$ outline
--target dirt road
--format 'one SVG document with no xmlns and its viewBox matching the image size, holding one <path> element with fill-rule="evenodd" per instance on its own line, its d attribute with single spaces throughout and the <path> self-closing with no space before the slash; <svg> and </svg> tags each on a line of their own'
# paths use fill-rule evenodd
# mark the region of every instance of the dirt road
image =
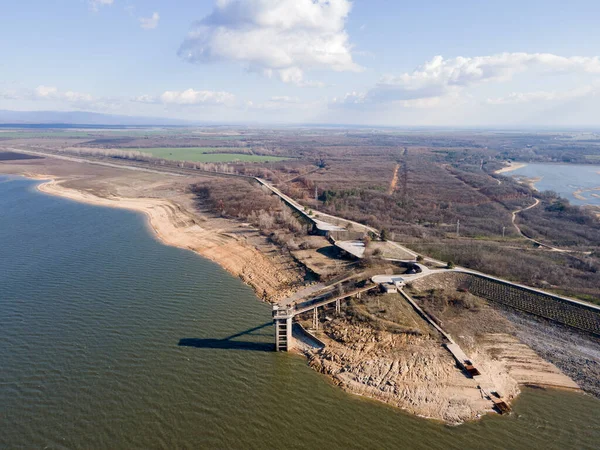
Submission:
<svg viewBox="0 0 600 450">
<path fill-rule="evenodd" d="M 400 164 L 396 164 L 394 171 L 393 176 L 388 189 L 388 195 L 392 195 L 395 191 L 397 186 L 398 180 L 398 173 L 400 168 Z"/>
</svg>

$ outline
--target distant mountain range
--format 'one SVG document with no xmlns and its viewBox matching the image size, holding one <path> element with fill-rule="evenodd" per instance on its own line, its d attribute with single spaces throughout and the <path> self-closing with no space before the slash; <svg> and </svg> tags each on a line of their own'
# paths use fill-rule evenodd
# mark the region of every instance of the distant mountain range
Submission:
<svg viewBox="0 0 600 450">
<path fill-rule="evenodd" d="M 186 121 L 174 119 L 151 117 L 142 117 L 118 115 L 79 111 L 18 111 L 0 110 L 0 124 L 12 124 L 16 125 L 37 124 L 59 124 L 92 125 L 137 126 L 150 125 L 179 126 L 192 125 L 194 123 Z"/>
</svg>

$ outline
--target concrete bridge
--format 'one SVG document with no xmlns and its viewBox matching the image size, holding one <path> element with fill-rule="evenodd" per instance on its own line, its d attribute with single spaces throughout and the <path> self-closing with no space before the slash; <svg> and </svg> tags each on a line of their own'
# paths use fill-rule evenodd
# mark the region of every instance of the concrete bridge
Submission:
<svg viewBox="0 0 600 450">
<path fill-rule="evenodd" d="M 299 303 L 295 303 L 287 306 L 273 305 L 273 321 L 275 328 L 275 337 L 276 351 L 288 351 L 292 349 L 292 330 L 294 317 L 300 314 L 313 311 L 313 328 L 318 329 L 319 319 L 318 308 L 326 306 L 335 303 L 337 313 L 341 310 L 341 301 L 347 298 L 360 298 L 362 293 L 377 289 L 379 285 L 372 283 L 368 283 L 363 287 L 357 288 L 348 292 L 336 294 L 330 291 Z"/>
</svg>

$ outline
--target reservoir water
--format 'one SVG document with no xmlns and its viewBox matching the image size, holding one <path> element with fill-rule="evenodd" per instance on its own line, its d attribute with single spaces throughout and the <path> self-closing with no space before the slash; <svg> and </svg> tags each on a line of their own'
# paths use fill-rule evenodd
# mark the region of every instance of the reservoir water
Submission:
<svg viewBox="0 0 600 450">
<path fill-rule="evenodd" d="M 515 414 L 505 417 L 494 415 L 477 422 L 454 427 L 414 417 L 382 404 L 346 394 L 308 367 L 303 357 L 272 352 L 273 339 L 269 306 L 260 303 L 249 288 L 214 264 L 190 252 L 162 245 L 152 237 L 141 214 L 90 206 L 37 193 L 34 182 L 17 177 L 0 177 L 0 449 L 175 449 L 258 449 L 279 448 L 434 449 L 519 448 L 526 449 L 597 448 L 600 441 L 600 401 L 587 395 L 559 391 L 526 389 L 515 405 Z"/>
<path fill-rule="evenodd" d="M 529 178 L 542 178 L 534 184 L 539 191 L 551 190 L 556 192 L 565 198 L 569 200 L 571 204 L 578 205 L 595 205 L 600 206 L 600 166 L 588 165 L 556 164 L 538 164 L 532 163 L 510 172 L 506 175 L 511 175 Z M 579 195 L 573 195 L 576 191 Z"/>
</svg>

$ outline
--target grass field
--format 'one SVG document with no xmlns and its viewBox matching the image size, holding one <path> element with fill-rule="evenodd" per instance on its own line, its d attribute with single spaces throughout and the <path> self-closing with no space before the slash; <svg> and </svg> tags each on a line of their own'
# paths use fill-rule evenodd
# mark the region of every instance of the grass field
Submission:
<svg viewBox="0 0 600 450">
<path fill-rule="evenodd" d="M 233 141 L 234 140 L 241 140 L 246 139 L 252 135 L 247 134 L 245 135 L 223 135 L 219 136 L 215 135 L 208 135 L 197 133 L 190 134 L 194 137 L 205 140 L 225 140 L 225 141 L 229 140 Z"/>
<path fill-rule="evenodd" d="M 90 134 L 86 132 L 68 131 L 44 132 L 13 131 L 2 131 L 0 134 L 0 138 L 10 139 L 29 138 L 33 139 L 34 138 L 90 138 Z"/>
<path fill-rule="evenodd" d="M 223 135 L 203 134 L 188 128 L 155 128 L 141 129 L 137 128 L 131 129 L 89 129 L 82 127 L 81 129 L 69 130 L 26 130 L 16 129 L 0 130 L 0 138 L 12 139 L 25 138 L 84 138 L 113 137 L 130 137 L 134 138 L 138 137 L 159 136 L 187 137 L 205 140 L 226 141 L 237 141 L 246 139 L 251 135 Z"/>
<path fill-rule="evenodd" d="M 127 129 L 123 130 L 111 129 L 87 129 L 84 128 L 75 130 L 54 130 L 50 131 L 44 130 L 39 131 L 35 130 L 14 130 L 4 131 L 0 130 L 0 138 L 90 138 L 90 139 L 102 137 L 130 137 L 161 136 L 175 136 L 189 134 L 192 136 L 187 130 L 139 129 Z"/>
<path fill-rule="evenodd" d="M 252 162 L 260 162 L 279 161 L 287 159 L 282 157 L 266 156 L 236 153 L 218 153 L 225 150 L 229 151 L 238 150 L 237 148 L 215 147 L 195 147 L 191 148 L 140 148 L 135 150 L 145 153 L 149 153 L 156 157 L 172 160 L 180 161 L 203 162 L 231 162 L 235 161 Z"/>
</svg>

